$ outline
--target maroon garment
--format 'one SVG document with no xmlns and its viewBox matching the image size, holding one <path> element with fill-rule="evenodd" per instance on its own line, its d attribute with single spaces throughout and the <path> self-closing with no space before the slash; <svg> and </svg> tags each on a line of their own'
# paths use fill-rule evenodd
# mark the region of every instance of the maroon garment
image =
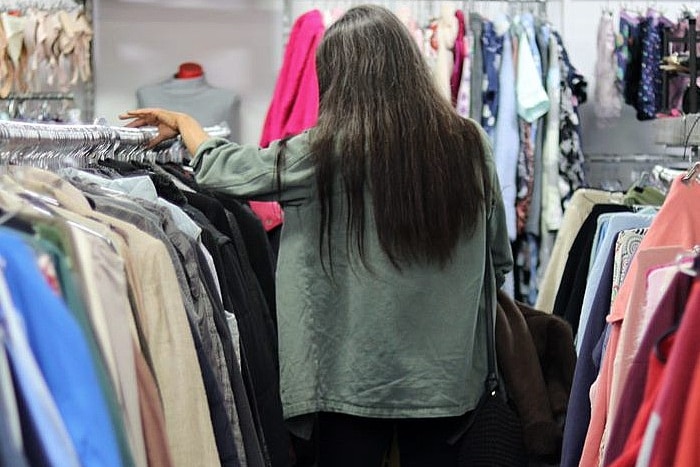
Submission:
<svg viewBox="0 0 700 467">
<path fill-rule="evenodd" d="M 666 377 L 662 383 L 661 391 L 654 407 L 654 415 L 660 419 L 658 430 L 652 440 L 653 446 L 650 466 L 668 466 L 673 464 L 678 448 L 677 444 L 680 436 L 681 420 L 685 417 L 696 417 L 700 415 L 684 412 L 695 366 L 700 356 L 700 294 L 700 279 L 696 278 L 693 282 L 688 301 L 684 309 L 673 350 L 668 362 Z M 647 436 L 650 431 L 647 427 Z"/>
<path fill-rule="evenodd" d="M 452 104 L 456 106 L 457 102 L 458 94 L 461 81 L 463 65 L 466 56 L 465 39 L 465 24 L 464 15 L 461 10 L 456 10 L 455 15 L 458 21 L 458 31 L 453 50 L 454 50 L 454 64 L 452 74 L 450 80 Z"/>
<path fill-rule="evenodd" d="M 659 394 L 664 378 L 667 377 L 667 359 L 669 354 L 672 350 L 675 340 L 675 335 L 671 334 L 663 339 L 656 349 L 651 351 L 649 357 L 649 365 L 647 373 L 646 382 L 642 404 L 638 411 L 634 424 L 624 447 L 623 453 L 611 464 L 603 464 L 615 467 L 634 467 L 640 454 L 640 450 L 642 446 L 644 435 L 651 416 L 654 404 Z"/>
</svg>

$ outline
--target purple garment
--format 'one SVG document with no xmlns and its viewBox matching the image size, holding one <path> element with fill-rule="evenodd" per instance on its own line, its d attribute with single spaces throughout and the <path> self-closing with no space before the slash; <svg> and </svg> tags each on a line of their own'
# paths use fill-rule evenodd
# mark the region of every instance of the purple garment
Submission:
<svg viewBox="0 0 700 467">
<path fill-rule="evenodd" d="M 661 59 L 662 38 L 660 33 L 659 22 L 656 15 L 651 14 L 640 22 L 640 32 L 642 40 L 642 56 L 641 79 L 637 97 L 637 120 L 647 120 L 654 119 L 660 107 L 660 103 L 662 92 L 662 73 L 659 67 Z"/>
<path fill-rule="evenodd" d="M 481 38 L 483 59 L 483 79 L 482 110 L 481 125 L 494 142 L 496 121 L 498 116 L 499 92 L 499 72 L 501 65 L 503 50 L 503 36 L 498 36 L 495 30 L 493 22 L 485 21 L 483 24 L 483 29 Z"/>
<path fill-rule="evenodd" d="M 686 88 L 689 86 L 690 80 L 689 76 L 670 74 L 668 77 L 668 109 L 676 109 L 681 110 L 682 106 L 683 96 Z M 671 28 L 671 36 L 675 38 L 683 38 L 688 30 L 688 20 L 681 20 Z M 680 43 L 671 43 L 671 52 L 682 52 L 686 49 L 684 44 Z"/>
<path fill-rule="evenodd" d="M 625 443 L 634 423 L 638 411 L 643 400 L 650 354 L 656 343 L 661 336 L 678 322 L 686 304 L 693 278 L 680 272 L 676 276 L 653 315 L 630 368 L 608 441 L 604 462 L 606 466 L 622 453 Z M 698 267 L 697 261 L 695 267 Z"/>
</svg>

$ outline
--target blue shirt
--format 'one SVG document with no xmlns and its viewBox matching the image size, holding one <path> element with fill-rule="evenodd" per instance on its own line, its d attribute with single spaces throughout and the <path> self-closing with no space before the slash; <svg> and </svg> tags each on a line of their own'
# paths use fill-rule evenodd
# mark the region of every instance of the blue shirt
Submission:
<svg viewBox="0 0 700 467">
<path fill-rule="evenodd" d="M 608 221 L 605 228 L 605 234 L 599 241 L 597 248 L 598 253 L 593 261 L 593 265 L 589 273 L 580 318 L 578 332 L 576 338 L 576 346 L 577 354 L 580 354 L 582 339 L 585 334 L 591 312 L 593 301 L 597 293 L 597 289 L 601 286 L 600 279 L 603 270 L 607 259 L 607 254 L 611 246 L 614 247 L 617 236 L 623 230 L 647 227 L 651 224 L 655 214 L 646 213 L 616 213 L 611 216 Z"/>
<path fill-rule="evenodd" d="M 33 353 L 83 466 L 122 466 L 115 434 L 109 415 L 105 398 L 101 391 L 91 355 L 82 331 L 62 300 L 51 290 L 38 269 L 35 258 L 27 246 L 15 235 L 6 231 L 0 231 L 0 256 L 3 260 L 5 277 L 14 303 L 25 324 L 27 338 Z"/>
<path fill-rule="evenodd" d="M 507 32 L 503 38 L 503 52 L 499 78 L 499 113 L 495 129 L 494 157 L 498 175 L 501 183 L 502 197 L 505 209 L 506 223 L 509 237 L 511 241 L 515 240 L 517 233 L 515 204 L 517 191 L 516 178 L 517 158 L 520 146 L 516 96 L 514 83 L 515 79 L 515 72 L 512 53 L 512 45 L 510 36 Z M 506 18 L 501 18 L 500 22 L 507 22 Z"/>
</svg>

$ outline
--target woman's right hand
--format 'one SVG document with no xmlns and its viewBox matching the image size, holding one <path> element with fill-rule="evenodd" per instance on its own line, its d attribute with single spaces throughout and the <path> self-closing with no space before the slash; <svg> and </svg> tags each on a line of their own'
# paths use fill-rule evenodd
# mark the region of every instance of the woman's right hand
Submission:
<svg viewBox="0 0 700 467">
<path fill-rule="evenodd" d="M 149 143 L 148 147 L 153 147 L 161 142 L 177 136 L 180 132 L 180 122 L 185 114 L 156 108 L 146 108 L 142 109 L 132 110 L 120 115 L 119 118 L 123 120 L 134 119 L 125 126 L 135 128 L 147 126 L 157 127 L 158 133 Z"/>
</svg>

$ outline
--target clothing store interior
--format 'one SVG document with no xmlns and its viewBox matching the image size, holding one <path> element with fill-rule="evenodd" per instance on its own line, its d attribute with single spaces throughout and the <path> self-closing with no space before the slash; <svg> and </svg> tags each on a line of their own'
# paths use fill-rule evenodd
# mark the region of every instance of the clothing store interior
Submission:
<svg viewBox="0 0 700 467">
<path fill-rule="evenodd" d="M 698 74 L 700 2 L 684 0 L 413 0 L 407 1 L 287 0 L 0 0 L 0 466 L 239 466 L 243 467 L 380 466 L 700 466 L 700 81 Z M 312 140 L 320 112 L 316 54 L 328 30 L 358 6 L 370 4 L 390 11 L 403 25 L 445 106 L 480 130 L 488 167 L 495 167 L 504 244 L 512 262 L 490 299 L 489 240 L 475 267 L 444 266 L 473 274 L 440 289 L 442 271 L 417 284 L 416 266 L 401 267 L 389 256 L 390 277 L 359 265 L 349 275 L 323 267 L 324 225 L 309 227 L 313 241 L 294 231 L 319 205 L 329 220 L 326 204 L 277 195 L 285 181 L 311 172 L 322 155 L 298 152 L 300 133 Z M 193 154 L 183 132 L 153 146 L 160 125 L 130 125 L 123 113 L 142 108 L 166 109 L 193 117 L 210 137 Z M 514 445 L 498 434 L 474 444 L 473 437 L 493 429 L 484 418 L 493 398 L 513 417 Z M 244 171 L 207 184 L 199 169 L 215 156 Z M 239 188 L 251 171 L 272 181 L 266 191 Z M 373 266 L 384 252 L 368 240 L 365 250 Z M 374 449 L 376 465 L 352 455 Z M 373 302 L 354 294 L 367 282 Z M 446 311 L 465 293 L 473 299 Z"/>
</svg>

